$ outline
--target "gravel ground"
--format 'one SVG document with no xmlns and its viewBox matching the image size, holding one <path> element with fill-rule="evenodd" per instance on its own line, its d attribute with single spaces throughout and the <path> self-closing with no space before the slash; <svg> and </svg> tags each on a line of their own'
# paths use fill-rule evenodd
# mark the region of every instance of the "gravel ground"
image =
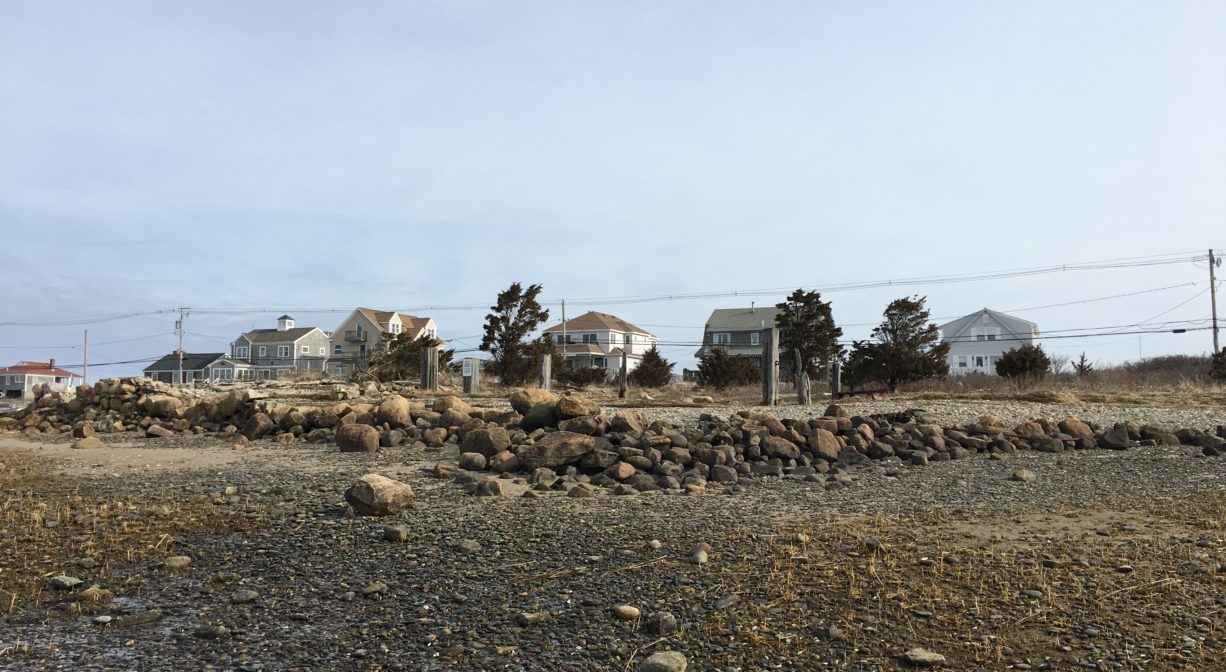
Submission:
<svg viewBox="0 0 1226 672">
<path fill-rule="evenodd" d="M 436 460 L 455 454 L 393 447 L 374 454 L 338 453 L 329 446 L 254 444 L 241 451 L 218 439 L 198 436 L 116 447 L 115 451 L 71 451 L 62 444 L 5 443 L 0 449 L 9 497 L 3 513 L 4 572 L 24 572 L 43 592 L 18 592 L 0 625 L 0 669 L 45 669 L 632 670 L 656 650 L 682 651 L 693 670 L 906 669 L 901 654 L 919 646 L 947 657 L 943 669 L 1220 670 L 1226 614 L 1226 459 L 1201 457 L 1190 447 L 978 457 L 915 467 L 885 461 L 851 469 L 849 482 L 746 478 L 736 492 L 695 496 L 659 493 L 575 499 L 548 492 L 542 499 L 474 497 L 426 471 Z M 1009 421 L 1069 415 L 1105 424 L 1124 419 L 1206 427 L 1224 422 L 1221 412 L 929 401 L 923 408 L 953 423 L 992 413 Z M 412 511 L 381 519 L 348 516 L 342 493 L 360 475 L 374 471 L 409 482 L 418 496 Z M 96 601 L 48 589 L 44 580 L 61 572 L 111 591 Z M 679 421 L 738 409 L 654 408 L 648 417 Z M 896 402 L 849 403 L 851 413 L 900 410 Z M 655 633 L 649 625 L 657 612 L 671 613 L 680 629 Z M 387 526 L 404 526 L 406 542 L 384 541 Z M 623 621 L 613 612 L 617 605 L 633 605 L 641 616 Z M 172 571 L 162 564 L 170 556 L 188 556 L 190 566 Z M 157 609 L 151 623 L 125 625 L 124 620 Z M 1032 483 L 1009 480 L 1021 467 L 1035 472 Z M 708 562 L 695 562 L 695 544 L 709 544 Z"/>
</svg>

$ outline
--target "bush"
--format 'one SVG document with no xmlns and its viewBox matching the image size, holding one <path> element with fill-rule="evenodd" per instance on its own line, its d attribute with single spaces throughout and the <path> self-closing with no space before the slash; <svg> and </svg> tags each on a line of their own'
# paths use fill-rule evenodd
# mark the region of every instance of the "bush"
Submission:
<svg viewBox="0 0 1226 672">
<path fill-rule="evenodd" d="M 1017 348 L 1012 348 L 1002 355 L 996 364 L 996 372 L 1002 377 L 1022 381 L 1043 379 L 1052 364 L 1042 347 L 1027 343 Z"/>
<path fill-rule="evenodd" d="M 713 348 L 699 358 L 697 379 L 700 386 L 721 390 L 731 387 L 746 386 L 761 382 L 762 374 L 758 366 L 750 359 L 729 354 L 721 348 Z"/>
<path fill-rule="evenodd" d="M 575 367 L 559 370 L 553 377 L 560 383 L 577 388 L 582 388 L 600 384 L 607 382 L 608 376 L 604 368 Z"/>
<path fill-rule="evenodd" d="M 1073 369 L 1078 378 L 1084 378 L 1094 371 L 1094 365 L 1088 361 L 1085 352 L 1082 352 L 1078 360 L 1073 363 Z"/>
<path fill-rule="evenodd" d="M 1219 352 L 1211 356 L 1209 375 L 1212 381 L 1222 383 L 1226 383 L 1226 347 Z"/>
<path fill-rule="evenodd" d="M 656 388 L 663 387 L 671 382 L 674 364 L 667 361 L 660 354 L 657 348 L 653 345 L 643 356 L 639 365 L 628 374 L 628 382 L 639 387 Z"/>
</svg>

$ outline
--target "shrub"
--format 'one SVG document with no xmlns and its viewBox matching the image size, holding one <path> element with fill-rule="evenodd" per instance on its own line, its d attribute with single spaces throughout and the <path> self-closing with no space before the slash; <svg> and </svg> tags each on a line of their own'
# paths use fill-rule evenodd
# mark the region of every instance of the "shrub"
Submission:
<svg viewBox="0 0 1226 672">
<path fill-rule="evenodd" d="M 1225 348 L 1211 356 L 1209 375 L 1213 381 L 1221 383 L 1226 382 L 1226 348 Z"/>
<path fill-rule="evenodd" d="M 750 359 L 729 354 L 721 348 L 712 348 L 699 358 L 697 379 L 700 386 L 722 390 L 728 388 L 755 384 L 762 380 L 762 374 L 758 366 Z"/>
<path fill-rule="evenodd" d="M 653 345 L 643 356 L 638 366 L 628 374 L 628 382 L 639 387 L 656 388 L 663 387 L 671 382 L 674 364 L 664 359 L 660 354 L 657 347 Z"/>
<path fill-rule="evenodd" d="M 871 332 L 875 342 L 855 341 L 843 374 L 850 385 L 854 387 L 873 381 L 885 382 L 892 393 L 900 384 L 935 377 L 943 377 L 948 374 L 947 356 L 951 344 L 942 341 L 937 324 L 929 322 L 930 312 L 925 306 L 926 297 L 905 297 L 891 302 L 883 313 L 883 321 Z"/>
<path fill-rule="evenodd" d="M 607 382 L 608 376 L 605 368 L 589 367 L 565 368 L 554 374 L 554 378 L 560 383 L 577 388 L 583 388 Z"/>
<path fill-rule="evenodd" d="M 1012 348 L 1002 355 L 996 364 L 996 372 L 1002 377 L 1022 381 L 1043 379 L 1052 364 L 1042 347 L 1027 343 L 1017 348 Z"/>
<path fill-rule="evenodd" d="M 1094 371 L 1094 365 L 1088 361 L 1085 352 L 1082 352 L 1078 360 L 1073 363 L 1073 369 L 1078 378 L 1084 378 Z"/>
</svg>

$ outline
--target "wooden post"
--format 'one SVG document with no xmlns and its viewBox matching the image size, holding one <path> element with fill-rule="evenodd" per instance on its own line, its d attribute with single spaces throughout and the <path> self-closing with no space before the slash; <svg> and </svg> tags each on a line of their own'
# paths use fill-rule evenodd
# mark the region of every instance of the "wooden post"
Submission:
<svg viewBox="0 0 1226 672">
<path fill-rule="evenodd" d="M 545 353 L 541 355 L 539 382 L 539 387 L 547 391 L 551 389 L 551 371 L 552 357 L 550 353 Z"/>
<path fill-rule="evenodd" d="M 465 393 L 472 394 L 480 391 L 480 364 L 478 358 L 466 358 L 463 362 L 462 366 L 463 380 L 463 389 Z"/>
<path fill-rule="evenodd" d="M 425 390 L 437 390 L 439 385 L 438 380 L 438 351 L 436 347 L 432 346 L 425 346 L 422 351 L 421 358 L 421 364 L 422 368 L 421 377 L 421 388 Z"/>
<path fill-rule="evenodd" d="M 794 370 L 794 376 L 798 405 L 806 406 L 811 404 L 811 394 L 810 379 L 808 374 L 803 365 L 801 355 L 799 350 L 793 350 Z"/>
<path fill-rule="evenodd" d="M 777 406 L 779 363 L 779 329 L 773 327 L 762 331 L 764 341 L 762 359 L 763 387 L 763 406 Z"/>
<path fill-rule="evenodd" d="M 628 356 L 624 346 L 621 355 L 619 378 L 619 389 L 618 396 L 620 400 L 626 397 L 628 381 Z"/>
<path fill-rule="evenodd" d="M 833 361 L 831 371 L 831 400 L 836 399 L 841 392 L 841 361 L 837 356 Z"/>
</svg>

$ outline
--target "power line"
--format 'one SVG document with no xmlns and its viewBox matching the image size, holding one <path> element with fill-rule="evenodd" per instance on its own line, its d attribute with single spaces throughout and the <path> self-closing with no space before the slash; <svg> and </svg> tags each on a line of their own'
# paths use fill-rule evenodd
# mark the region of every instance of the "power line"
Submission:
<svg viewBox="0 0 1226 672">
<path fill-rule="evenodd" d="M 145 336 L 93 343 L 90 345 L 99 346 L 132 342 L 157 338 L 161 338 L 168 335 L 173 335 L 173 331 Z M 82 349 L 83 344 L 77 344 L 75 345 L 57 345 L 53 346 L 41 345 L 9 346 L 11 345 L 0 346 L 0 349 L 40 349 L 44 350 L 55 349 Z"/>
</svg>

